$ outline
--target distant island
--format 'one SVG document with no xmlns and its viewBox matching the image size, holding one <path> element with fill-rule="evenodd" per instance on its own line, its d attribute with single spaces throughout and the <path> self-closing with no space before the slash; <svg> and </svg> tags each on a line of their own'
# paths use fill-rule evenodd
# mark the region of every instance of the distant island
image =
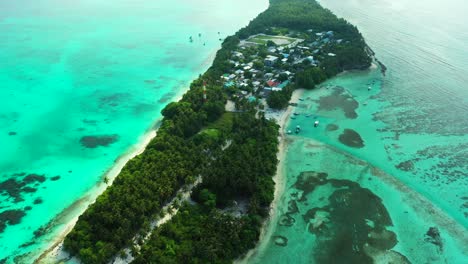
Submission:
<svg viewBox="0 0 468 264">
<path fill-rule="evenodd" d="M 263 222 L 268 217 L 270 205 L 274 198 L 275 184 L 273 180 L 278 165 L 279 125 L 265 117 L 265 108 L 281 109 L 288 106 L 293 91 L 298 88 L 312 89 L 318 84 L 346 70 L 367 69 L 372 63 L 371 53 L 357 28 L 323 8 L 313 0 L 270 0 L 269 8 L 234 35 L 225 39 L 209 70 L 191 83 L 190 88 L 180 101 L 168 104 L 162 111 L 164 118 L 155 138 L 150 142 L 143 153 L 129 161 L 110 187 L 81 216 L 73 229 L 64 240 L 64 249 L 84 263 L 105 263 L 118 257 L 136 263 L 230 263 L 255 247 L 260 235 Z"/>
</svg>

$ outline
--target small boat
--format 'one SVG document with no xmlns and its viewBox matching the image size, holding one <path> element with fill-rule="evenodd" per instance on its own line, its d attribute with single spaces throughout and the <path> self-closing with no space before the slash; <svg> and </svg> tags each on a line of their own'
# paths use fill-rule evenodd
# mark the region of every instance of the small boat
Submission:
<svg viewBox="0 0 468 264">
<path fill-rule="evenodd" d="M 304 101 L 304 99 L 303 98 L 299 98 L 300 101 Z"/>
<path fill-rule="evenodd" d="M 372 89 L 371 86 L 368 86 L 368 91 L 370 91 Z"/>
<path fill-rule="evenodd" d="M 314 122 L 314 127 L 318 127 L 319 123 L 318 119 L 317 121 Z"/>
<path fill-rule="evenodd" d="M 301 130 L 300 126 L 298 124 L 296 127 L 295 133 L 298 134 Z"/>
<path fill-rule="evenodd" d="M 300 114 L 298 113 L 293 113 L 293 115 L 297 116 L 298 115 Z"/>
<path fill-rule="evenodd" d="M 287 134 L 291 134 L 292 132 L 293 131 L 289 130 L 288 129 Z"/>
</svg>

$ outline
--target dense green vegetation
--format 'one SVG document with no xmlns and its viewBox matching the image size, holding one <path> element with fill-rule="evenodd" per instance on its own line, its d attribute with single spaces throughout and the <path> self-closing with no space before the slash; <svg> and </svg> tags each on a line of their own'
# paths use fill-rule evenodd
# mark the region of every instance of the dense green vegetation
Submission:
<svg viewBox="0 0 468 264">
<path fill-rule="evenodd" d="M 258 230 L 261 223 L 261 218 L 253 218 L 249 216 L 245 216 L 238 218 L 232 216 L 215 210 L 208 211 L 202 207 L 185 204 L 180 211 L 171 221 L 154 232 L 149 242 L 143 246 L 140 254 L 133 263 L 141 264 L 152 263 L 166 263 L 170 264 L 187 263 L 230 263 L 241 253 L 245 252 L 254 246 L 259 234 Z"/>
<path fill-rule="evenodd" d="M 229 136 L 232 142 L 228 148 L 215 150 L 214 159 L 202 172 L 203 180 L 194 192 L 193 197 L 197 205 L 184 205 L 179 212 L 172 220 L 155 231 L 137 256 L 134 263 L 228 263 L 254 246 L 258 238 L 263 217 L 267 216 L 267 207 L 273 199 L 274 183 L 271 177 L 276 170 L 277 163 L 276 154 L 278 143 L 278 127 L 273 123 L 262 118 L 256 119 L 253 113 L 242 113 L 234 117 L 233 128 Z M 219 209 L 231 204 L 238 199 L 248 201 L 246 214 L 239 217 L 234 216 Z"/>
<path fill-rule="evenodd" d="M 290 86 L 286 87 L 280 91 L 275 91 L 271 92 L 267 99 L 267 103 L 269 107 L 276 109 L 281 109 L 287 107 L 289 103 L 293 90 L 293 86 Z"/>
<path fill-rule="evenodd" d="M 175 218 L 154 231 L 149 240 L 139 251 L 135 250 L 135 263 L 229 263 L 253 247 L 258 239 L 262 221 L 268 213 L 268 207 L 273 199 L 274 185 L 272 178 L 277 166 L 278 130 L 277 125 L 265 119 L 262 113 L 257 113 L 254 103 L 235 102 L 242 113 L 224 113 L 224 107 L 229 91 L 221 87 L 219 77 L 231 67 L 228 61 L 241 39 L 260 32 L 274 34 L 288 29 L 303 30 L 311 28 L 336 31 L 340 36 L 349 40 L 350 45 L 333 48 L 337 56 L 323 62 L 322 68 L 312 68 L 307 65 L 301 65 L 296 77 L 298 83 L 308 88 L 346 69 L 367 67 L 370 61 L 364 50 L 365 44 L 356 28 L 321 7 L 313 1 L 299 0 L 271 0 L 271 7 L 234 36 L 226 38 L 210 69 L 191 84 L 190 88 L 181 101 L 168 104 L 162 112 L 164 118 L 157 135 L 142 154 L 129 161 L 113 183 L 79 219 L 75 227 L 65 239 L 64 248 L 73 255 L 78 256 L 83 263 L 105 263 L 126 247 L 132 247 L 132 239 L 159 214 L 163 205 L 172 199 L 180 188 L 191 183 L 201 176 L 203 181 L 194 190 L 192 196 L 194 203 L 184 203 Z M 278 108 L 284 107 L 288 102 L 294 87 L 290 86 L 280 92 L 271 93 L 268 103 Z M 244 201 L 247 209 L 239 215 L 230 214 L 225 208 L 232 208 L 236 201 Z M 202 81 L 207 82 L 208 101 L 203 101 Z"/>
</svg>

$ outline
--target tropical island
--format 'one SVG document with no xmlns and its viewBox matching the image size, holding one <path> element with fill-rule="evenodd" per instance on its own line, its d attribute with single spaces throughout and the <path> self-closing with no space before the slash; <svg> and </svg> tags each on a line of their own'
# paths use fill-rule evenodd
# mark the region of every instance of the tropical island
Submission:
<svg viewBox="0 0 468 264">
<path fill-rule="evenodd" d="M 111 185 L 80 217 L 74 228 L 64 240 L 64 249 L 84 263 L 106 263 L 118 257 L 136 263 L 230 263 L 255 247 L 260 235 L 263 222 L 268 217 L 275 190 L 274 176 L 277 170 L 280 130 L 275 121 L 267 118 L 265 112 L 266 108 L 281 109 L 287 107 L 293 91 L 299 88 L 312 89 L 318 84 L 346 70 L 369 68 L 372 60 L 371 55 L 358 29 L 311 0 L 270 0 L 270 7 L 234 35 L 225 39 L 209 70 L 191 83 L 190 88 L 180 101 L 168 104 L 162 111 L 164 117 L 156 136 L 148 145 L 143 153 L 129 161 Z"/>
</svg>

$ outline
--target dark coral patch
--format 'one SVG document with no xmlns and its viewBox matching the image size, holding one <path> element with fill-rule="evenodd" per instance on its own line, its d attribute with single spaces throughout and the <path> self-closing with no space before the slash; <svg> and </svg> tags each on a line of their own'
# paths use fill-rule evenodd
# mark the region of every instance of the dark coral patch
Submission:
<svg viewBox="0 0 468 264">
<path fill-rule="evenodd" d="M 37 186 L 45 181 L 45 177 L 43 175 L 33 174 L 29 174 L 22 179 L 18 179 L 20 176 L 25 174 L 23 173 L 19 174 L 13 174 L 14 177 L 6 180 L 0 183 L 0 194 L 3 196 L 9 196 L 9 198 L 13 199 L 13 202 L 18 203 L 24 201 L 22 194 L 25 193 L 32 193 L 37 191 Z M 33 185 L 34 187 L 28 186 Z"/>
<path fill-rule="evenodd" d="M 5 196 L 9 196 L 13 198 L 15 202 L 19 202 L 25 200 L 23 199 L 22 199 L 20 194 L 21 192 L 21 188 L 25 185 L 21 182 L 19 182 L 12 178 L 1 182 L 0 183 L 0 193 Z"/>
<path fill-rule="evenodd" d="M 299 176 L 295 184 L 294 185 L 295 188 L 303 191 L 304 192 L 302 196 L 303 197 L 300 201 L 304 201 L 305 197 L 308 194 L 314 191 L 314 190 L 318 185 L 322 185 L 325 182 L 328 175 L 327 173 L 316 172 L 310 171 L 306 171 L 308 172 L 302 172 Z"/>
<path fill-rule="evenodd" d="M 284 226 L 289 226 L 287 227 L 293 226 L 296 220 L 289 214 L 285 214 L 281 216 L 279 221 L 279 225 Z"/>
<path fill-rule="evenodd" d="M 62 177 L 58 176 L 54 176 L 49 179 L 52 181 L 56 181 L 60 179 Z"/>
<path fill-rule="evenodd" d="M 22 210 L 8 210 L 1 213 L 0 214 L 0 233 L 2 233 L 5 229 L 7 225 L 15 225 L 20 223 L 22 218 L 25 216 L 25 212 Z"/>
<path fill-rule="evenodd" d="M 339 129 L 339 126 L 335 124 L 328 124 L 326 127 L 326 131 L 335 131 Z"/>
<path fill-rule="evenodd" d="M 33 202 L 33 204 L 38 205 L 36 204 L 41 204 L 43 202 L 42 198 L 36 198 Z"/>
<path fill-rule="evenodd" d="M 414 163 L 410 160 L 402 162 L 397 165 L 396 164 L 396 168 L 397 168 L 403 171 L 412 171 L 414 168 Z"/>
<path fill-rule="evenodd" d="M 40 183 L 44 182 L 46 178 L 45 177 L 44 175 L 32 174 L 28 174 L 23 180 L 24 183 L 29 184 L 35 182 L 40 182 Z"/>
<path fill-rule="evenodd" d="M 318 100 L 319 106 L 318 110 L 325 110 L 329 111 L 334 110 L 340 108 L 344 111 L 344 113 L 347 118 L 354 119 L 358 116 L 355 110 L 358 108 L 359 104 L 351 95 L 346 92 L 344 88 L 340 87 L 335 87 L 332 94 L 322 97 Z"/>
<path fill-rule="evenodd" d="M 8 133 L 9 136 L 13 136 L 17 135 L 17 132 L 12 132 L 14 131 Z"/>
<path fill-rule="evenodd" d="M 106 147 L 114 143 L 118 140 L 118 135 L 114 134 L 115 135 L 103 135 L 85 136 L 80 139 L 80 143 L 84 146 L 88 148 L 96 148 L 100 146 Z"/>
<path fill-rule="evenodd" d="M 343 133 L 339 136 L 339 141 L 345 145 L 351 147 L 356 148 L 360 148 L 364 147 L 364 142 L 359 133 L 351 129 L 345 129 Z"/>
<path fill-rule="evenodd" d="M 369 234 L 369 245 L 370 245 L 375 248 L 382 250 L 388 250 L 393 248 L 398 242 L 396 235 L 394 232 L 383 229 L 379 231 L 371 231 Z"/>
<path fill-rule="evenodd" d="M 319 186 L 330 185 L 335 189 L 328 198 L 329 204 L 323 207 L 316 207 L 309 210 L 301 217 L 308 225 L 308 231 L 317 236 L 317 246 L 314 250 L 314 257 L 317 263 L 373 263 L 372 256 L 365 247 L 372 247 L 375 252 L 386 252 L 397 244 L 396 234 L 386 228 L 392 225 L 392 221 L 380 198 L 373 193 L 369 189 L 363 188 L 357 183 L 349 180 L 329 179 L 325 173 L 310 171 L 301 173 L 298 177 L 294 187 L 303 191 L 303 196 L 314 191 Z M 281 220 L 285 222 L 292 215 L 286 214 Z"/>
<path fill-rule="evenodd" d="M 426 234 L 425 241 L 433 244 L 437 246 L 441 252 L 443 250 L 443 246 L 442 239 L 440 233 L 440 232 L 437 227 L 430 227 Z"/>
<path fill-rule="evenodd" d="M 20 190 L 27 193 L 33 193 L 37 191 L 37 190 L 36 188 L 25 186 L 27 187 L 24 187 Z"/>
</svg>

